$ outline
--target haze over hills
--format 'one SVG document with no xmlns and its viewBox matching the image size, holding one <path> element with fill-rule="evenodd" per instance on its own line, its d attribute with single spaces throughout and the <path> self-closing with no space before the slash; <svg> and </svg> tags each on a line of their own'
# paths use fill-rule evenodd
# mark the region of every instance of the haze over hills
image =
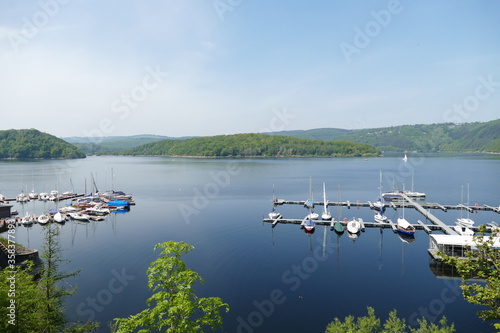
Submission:
<svg viewBox="0 0 500 333">
<path fill-rule="evenodd" d="M 466 123 L 462 124 L 446 123 L 423 125 L 408 125 L 352 130 L 333 128 L 323 128 L 307 130 L 299 130 L 275 132 L 266 134 L 288 136 L 296 138 L 326 141 L 348 141 L 371 145 L 382 151 L 408 151 L 431 152 L 500 152 L 500 119 L 482 123 Z M 111 153 L 126 149 L 130 149 L 151 142 L 156 142 L 167 139 L 174 140 L 181 140 L 188 139 L 188 137 L 177 138 L 155 135 L 134 135 L 136 136 L 104 137 L 98 140 L 90 138 L 81 137 L 63 138 L 67 141 L 72 143 L 89 154 L 102 153 Z"/>
</svg>

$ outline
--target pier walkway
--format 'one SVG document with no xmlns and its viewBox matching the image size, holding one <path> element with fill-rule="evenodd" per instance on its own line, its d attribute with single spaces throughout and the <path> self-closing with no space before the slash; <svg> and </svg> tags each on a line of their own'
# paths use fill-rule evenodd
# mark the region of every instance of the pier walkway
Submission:
<svg viewBox="0 0 500 333">
<path fill-rule="evenodd" d="M 403 193 L 404 194 L 401 194 L 405 200 L 408 204 L 409 208 L 411 206 L 417 210 L 419 212 L 428 220 L 432 223 L 440 227 L 441 230 L 445 233 L 451 235 L 457 235 L 458 233 L 444 223 L 419 204 Z"/>
</svg>

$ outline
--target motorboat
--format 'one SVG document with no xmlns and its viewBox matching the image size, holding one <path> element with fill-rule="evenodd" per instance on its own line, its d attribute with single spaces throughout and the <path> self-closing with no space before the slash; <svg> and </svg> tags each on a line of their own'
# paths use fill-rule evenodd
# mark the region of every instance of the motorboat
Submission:
<svg viewBox="0 0 500 333">
<path fill-rule="evenodd" d="M 49 193 L 43 192 L 41 193 L 39 193 L 38 198 L 38 199 L 44 201 L 48 201 L 50 196 Z"/>
<path fill-rule="evenodd" d="M 360 231 L 361 227 L 361 224 L 357 219 L 353 218 L 353 219 L 347 222 L 347 231 L 352 234 L 356 234 Z"/>
<path fill-rule="evenodd" d="M 457 232 L 459 234 L 463 236 L 472 236 L 474 235 L 474 231 L 471 229 L 465 226 L 461 225 L 455 225 L 453 228 L 453 230 Z"/>
<path fill-rule="evenodd" d="M 24 217 L 22 218 L 21 223 L 24 225 L 32 225 L 33 223 L 33 217 L 27 213 L 26 213 Z"/>
<path fill-rule="evenodd" d="M 39 216 L 38 215 L 37 222 L 40 224 L 47 224 L 50 220 L 50 219 L 49 215 L 43 214 Z"/>
<path fill-rule="evenodd" d="M 79 212 L 75 212 L 77 213 L 71 213 L 67 214 L 69 215 L 71 219 L 79 221 L 88 221 L 90 220 L 90 216 L 86 214 Z"/>
<path fill-rule="evenodd" d="M 29 195 L 27 195 L 23 192 L 22 192 L 17 196 L 16 197 L 16 201 L 20 203 L 25 203 L 30 201 Z"/>
</svg>

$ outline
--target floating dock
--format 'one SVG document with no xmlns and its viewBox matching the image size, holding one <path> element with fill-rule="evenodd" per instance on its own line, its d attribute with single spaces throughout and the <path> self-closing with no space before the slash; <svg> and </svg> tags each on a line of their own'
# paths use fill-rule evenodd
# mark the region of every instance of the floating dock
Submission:
<svg viewBox="0 0 500 333">
<path fill-rule="evenodd" d="M 384 206 L 393 208 L 395 210 L 399 208 L 412 208 L 418 211 L 430 224 L 426 224 L 418 219 L 417 224 L 411 224 L 418 230 L 423 230 L 430 235 L 434 231 L 440 231 L 448 235 L 459 235 L 451 226 L 447 225 L 429 211 L 431 209 L 439 209 L 445 212 L 449 210 L 466 210 L 470 212 L 479 211 L 491 211 L 500 214 L 500 207 L 494 207 L 486 205 L 481 206 L 477 204 L 471 206 L 467 206 L 462 204 L 454 205 L 444 205 L 437 203 L 423 202 L 413 199 L 402 193 L 402 198 L 398 200 L 387 202 Z M 353 202 L 347 200 L 343 202 L 335 202 L 327 201 L 326 206 L 340 206 L 349 208 L 354 207 L 364 207 L 374 209 L 373 203 L 369 202 L 364 203 L 359 201 Z M 367 222 L 363 221 L 363 227 L 370 228 L 392 228 L 396 233 L 397 227 L 390 219 L 385 222 Z M 282 217 L 278 219 L 264 219 L 263 222 L 271 223 L 274 228 L 278 223 L 288 224 L 301 224 L 304 219 L 287 219 Z M 289 205 L 304 205 L 306 201 L 293 201 L 275 198 L 273 201 L 274 206 Z M 335 222 L 339 222 L 345 226 L 348 221 L 346 220 L 339 221 L 331 220 L 319 220 L 314 220 L 316 225 L 333 226 Z M 324 206 L 324 202 L 314 202 L 314 206 Z M 478 227 L 468 227 L 474 231 L 478 231 Z"/>
</svg>

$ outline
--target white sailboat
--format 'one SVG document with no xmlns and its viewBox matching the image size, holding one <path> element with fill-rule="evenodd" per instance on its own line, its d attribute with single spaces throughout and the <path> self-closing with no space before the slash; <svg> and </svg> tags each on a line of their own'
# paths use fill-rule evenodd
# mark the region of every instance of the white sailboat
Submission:
<svg viewBox="0 0 500 333">
<path fill-rule="evenodd" d="M 416 231 L 415 227 L 414 227 L 405 219 L 404 214 L 404 201 L 403 199 L 402 216 L 403 217 L 398 218 L 397 221 L 397 227 L 398 231 L 404 234 L 409 235 L 414 235 L 415 231 Z"/>
<path fill-rule="evenodd" d="M 323 188 L 324 206 L 324 210 L 322 214 L 322 220 L 326 220 L 330 221 L 332 218 L 331 214 L 329 212 L 327 206 L 328 208 L 328 202 L 326 198 L 326 190 L 325 183 L 323 183 Z"/>
<path fill-rule="evenodd" d="M 457 224 L 455 225 L 467 226 L 465 227 L 470 227 L 474 225 L 474 221 L 469 217 L 469 209 L 467 212 L 467 216 L 466 218 L 462 217 L 462 208 L 461 210 L 461 215 L 459 219 L 458 217 L 455 223 Z M 467 201 L 466 206 L 469 206 L 469 199 L 470 201 L 469 194 L 469 183 L 467 183 Z M 462 187 L 462 203 L 463 201 L 463 185 Z"/>
<path fill-rule="evenodd" d="M 309 216 L 313 213 L 311 212 L 310 214 L 305 217 L 301 224 L 306 232 L 307 233 L 313 233 L 315 229 L 315 223 L 311 217 Z"/>
<path fill-rule="evenodd" d="M 60 223 L 64 223 L 66 221 L 66 217 L 58 211 L 55 215 L 54 213 L 54 217 L 53 217 L 55 222 Z"/>
<path fill-rule="evenodd" d="M 304 206 L 305 207 L 309 209 L 315 208 L 314 207 L 313 193 L 312 184 L 312 179 L 310 176 L 310 185 L 309 198 L 305 201 Z"/>
<path fill-rule="evenodd" d="M 408 156 L 407 158 L 406 152 L 404 156 L 402 159 L 405 163 L 408 161 Z"/>
<path fill-rule="evenodd" d="M 273 186 L 273 200 L 272 198 L 273 204 L 272 211 L 268 214 L 269 218 L 274 220 L 279 219 L 283 216 L 279 213 L 275 211 L 275 206 L 276 208 L 275 202 L 276 200 L 274 192 L 274 183 Z"/>
<path fill-rule="evenodd" d="M 414 191 L 414 170 L 412 173 L 412 182 L 411 189 L 410 191 L 406 191 L 405 194 L 409 197 L 418 199 L 422 199 L 426 197 L 426 194 L 422 192 L 420 192 Z"/>
</svg>

